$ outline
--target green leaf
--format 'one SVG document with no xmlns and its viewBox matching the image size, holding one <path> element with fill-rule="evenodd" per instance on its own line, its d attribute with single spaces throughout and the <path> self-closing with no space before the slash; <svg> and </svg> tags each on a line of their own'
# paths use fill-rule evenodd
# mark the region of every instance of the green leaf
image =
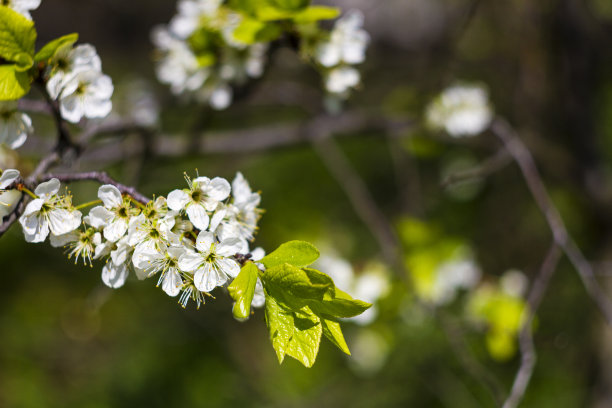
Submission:
<svg viewBox="0 0 612 408">
<path fill-rule="evenodd" d="M 359 315 L 368 309 L 373 305 L 353 298 L 336 288 L 336 295 L 334 299 L 317 301 L 309 301 L 308 304 L 317 314 L 339 318 L 344 318 L 353 317 Z M 339 292 L 344 295 L 338 295 Z"/>
<path fill-rule="evenodd" d="M 259 270 L 255 264 L 251 262 L 249 262 L 244 265 L 239 274 L 228 287 L 229 294 L 234 299 L 235 303 L 233 309 L 233 314 L 236 318 L 245 319 L 249 317 L 251 304 L 253 298 Z"/>
<path fill-rule="evenodd" d="M 279 363 L 283 362 L 288 346 L 294 332 L 294 322 L 293 315 L 289 312 L 282 308 L 274 298 L 266 293 L 265 312 L 266 321 L 269 329 L 271 342 L 276 352 Z"/>
<path fill-rule="evenodd" d="M 18 65 L 0 65 L 0 100 L 15 100 L 20 98 L 29 92 L 30 88 L 30 80 L 28 74 L 25 72 L 20 72 Z"/>
<path fill-rule="evenodd" d="M 307 300 L 322 300 L 326 297 L 328 298 L 333 295 L 334 290 L 333 281 L 323 282 L 313 278 L 304 270 L 289 264 L 284 264 L 266 270 L 263 276 L 263 279 L 273 296 L 285 304 L 298 309 L 305 305 Z"/>
<path fill-rule="evenodd" d="M 322 20 L 334 19 L 339 16 L 340 12 L 339 8 L 332 7 L 318 6 L 311 6 L 293 16 L 293 20 L 299 23 L 305 24 L 315 22 Z"/>
<path fill-rule="evenodd" d="M 56 52 L 61 48 L 65 46 L 72 46 L 78 39 L 78 33 L 72 33 L 55 39 L 51 41 L 46 44 L 38 51 L 34 57 L 34 61 L 37 63 L 42 62 L 46 62 L 55 56 Z"/>
<path fill-rule="evenodd" d="M 36 33 L 33 22 L 6 6 L 0 6 L 0 55 L 3 59 L 17 63 L 22 70 L 32 67 Z"/>
<path fill-rule="evenodd" d="M 301 10 L 305 8 L 310 4 L 310 0 L 268 0 L 268 3 L 273 7 L 282 10 L 296 11 Z"/>
<path fill-rule="evenodd" d="M 320 318 L 313 313 L 307 306 L 299 312 L 294 313 L 294 332 L 292 337 L 289 342 L 286 350 L 286 354 L 298 360 L 306 367 L 312 367 L 316 359 L 318 352 L 322 334 L 322 327 Z"/>
<path fill-rule="evenodd" d="M 325 319 L 321 319 L 322 325 L 323 335 L 341 350 L 346 354 L 351 355 L 350 351 L 347 345 L 345 340 L 339 323 L 331 320 Z"/>
<path fill-rule="evenodd" d="M 279 246 L 276 250 L 264 257 L 261 261 L 267 268 L 272 268 L 287 263 L 299 267 L 303 267 L 312 264 L 319 256 L 319 251 L 310 243 L 302 241 L 290 241 Z"/>
<path fill-rule="evenodd" d="M 258 42 L 269 42 L 279 37 L 283 30 L 276 24 L 259 21 L 255 19 L 244 17 L 238 27 L 234 30 L 233 35 L 234 39 L 245 44 L 252 44 Z"/>
</svg>

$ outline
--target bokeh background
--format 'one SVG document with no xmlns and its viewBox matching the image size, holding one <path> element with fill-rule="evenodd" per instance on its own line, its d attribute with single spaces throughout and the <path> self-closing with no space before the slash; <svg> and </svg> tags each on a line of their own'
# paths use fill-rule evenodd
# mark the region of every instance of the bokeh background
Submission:
<svg viewBox="0 0 612 408">
<path fill-rule="evenodd" d="M 552 196 L 576 241 L 593 262 L 600 282 L 612 296 L 610 260 L 612 245 L 612 2 L 606 0 L 514 0 L 503 2 L 479 0 L 339 0 L 319 3 L 363 10 L 372 40 L 363 69 L 363 86 L 345 106 L 346 112 L 379 119 L 335 129 L 336 142 L 400 236 L 409 259 L 414 242 L 410 227 L 416 218 L 440 234 L 470 247 L 486 281 L 495 282 L 507 269 L 519 269 L 532 280 L 552 239 L 516 167 L 509 163 L 487 177 L 449 188 L 441 183 L 454 169 L 471 167 L 496 154 L 501 144 L 489 133 L 461 141 L 422 127 L 424 107 L 438 92 L 458 79 L 486 83 L 496 112 L 515 126 L 535 157 Z M 457 325 L 455 332 L 443 329 L 438 318 L 417 307 L 398 268 L 387 267 L 389 289 L 378 301 L 376 319 L 367 325 L 346 322 L 344 332 L 354 357 L 346 357 L 324 340 L 316 365 L 311 370 L 290 359 L 279 366 L 270 344 L 261 309 L 243 324 L 231 318 L 231 300 L 221 291 L 199 311 L 191 306 L 184 310 L 157 288 L 153 280 L 139 282 L 132 276 L 121 290 L 107 289 L 100 280 L 100 267 L 75 266 L 50 245 L 27 245 L 17 225 L 0 242 L 0 407 L 143 407 L 182 406 L 223 407 L 461 407 L 496 406 L 482 379 L 466 373 L 461 354 L 470 353 L 504 393 L 509 390 L 521 357 L 511 350 L 498 359 L 486 348 L 486 330 L 465 319 L 465 293 L 443 308 Z M 301 239 L 315 243 L 325 253 L 347 260 L 357 272 L 384 260 L 379 245 L 310 141 L 299 139 L 300 129 L 322 116 L 324 95 L 318 74 L 288 49 L 277 50 L 263 79 L 252 86 L 226 111 L 216 112 L 174 99 L 155 79 L 149 33 L 154 25 L 167 22 L 175 12 L 174 1 L 114 0 L 45 0 L 33 14 L 41 43 L 70 32 L 79 32 L 81 41 L 94 44 L 116 86 L 114 105 L 120 114 L 123 97 L 134 83 L 146 81 L 162 106 L 160 132 L 182 146 L 208 139 L 246 137 L 238 152 L 189 149 L 189 153 L 143 154 L 139 135 L 101 138 L 71 169 L 106 169 L 113 177 L 149 195 L 167 193 L 183 184 L 183 171 L 230 178 L 239 170 L 262 195 L 265 210 L 256 244 L 270 251 L 286 240 Z M 539 359 L 522 407 L 612 407 L 612 336 L 570 265 L 563 260 L 538 312 L 535 342 Z M 52 124 L 48 117 L 33 115 L 37 133 L 14 160 L 25 172 L 54 140 Z M 292 141 L 261 150 L 251 138 L 290 135 Z M 75 196 L 95 196 L 96 184 L 72 186 Z M 388 123 L 414 123 L 398 129 Z M 327 116 L 322 126 L 335 123 Z"/>
</svg>

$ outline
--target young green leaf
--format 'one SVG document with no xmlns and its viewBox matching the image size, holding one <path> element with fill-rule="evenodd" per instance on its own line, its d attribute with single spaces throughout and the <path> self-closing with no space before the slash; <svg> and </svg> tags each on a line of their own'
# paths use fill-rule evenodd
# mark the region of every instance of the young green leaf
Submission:
<svg viewBox="0 0 612 408">
<path fill-rule="evenodd" d="M 236 318 L 243 319 L 248 318 L 250 315 L 251 302 L 253 298 L 259 270 L 255 264 L 251 262 L 247 262 L 241 270 L 239 274 L 228 287 L 229 294 L 234 299 L 235 303 L 233 309 L 233 314 Z"/>
<path fill-rule="evenodd" d="M 38 51 L 34 57 L 34 61 L 37 63 L 42 62 L 46 62 L 53 58 L 58 50 L 62 47 L 67 46 L 74 44 L 78 39 L 78 33 L 72 33 L 55 39 L 51 41 L 46 44 Z"/>
<path fill-rule="evenodd" d="M 294 321 L 292 313 L 282 308 L 272 296 L 269 296 L 266 292 L 265 314 L 266 321 L 270 332 L 270 338 L 280 364 L 283 362 L 288 346 L 294 332 Z"/>
<path fill-rule="evenodd" d="M 266 270 L 263 276 L 264 285 L 277 299 L 286 304 L 299 309 L 309 300 L 322 300 L 326 297 L 332 296 L 335 289 L 331 280 L 325 282 L 314 279 L 302 269 L 286 263 Z"/>
<path fill-rule="evenodd" d="M 310 4 L 310 0 L 267 0 L 269 4 L 273 7 L 283 10 L 297 11 L 306 8 Z"/>
<path fill-rule="evenodd" d="M 321 6 L 311 6 L 296 14 L 292 18 L 295 22 L 304 24 L 316 22 L 322 20 L 334 19 L 339 16 L 340 12 L 340 8 Z"/>
<path fill-rule="evenodd" d="M 290 241 L 279 246 L 276 250 L 264 257 L 261 261 L 267 268 L 272 268 L 286 263 L 298 267 L 308 266 L 318 259 L 319 255 L 319 251 L 310 243 L 302 241 Z"/>
<path fill-rule="evenodd" d="M 372 306 L 371 304 L 353 298 L 349 295 L 337 288 L 335 288 L 335 294 L 333 299 L 313 300 L 309 300 L 308 303 L 312 310 L 319 315 L 330 316 L 336 318 L 345 318 L 357 316 Z"/>
<path fill-rule="evenodd" d="M 323 335 L 342 351 L 346 354 L 351 355 L 350 351 L 347 345 L 345 340 L 339 323 L 331 320 L 325 319 L 321 319 L 322 325 Z"/>
<path fill-rule="evenodd" d="M 258 42 L 269 42 L 279 37 L 282 32 L 281 28 L 276 23 L 269 23 L 246 17 L 244 17 L 238 27 L 234 30 L 233 35 L 234 39 L 245 44 L 252 44 Z"/>
<path fill-rule="evenodd" d="M 36 37 L 36 32 L 33 22 L 6 6 L 0 6 L 0 57 L 9 61 L 18 63 L 20 67 L 27 69 L 32 65 L 33 61 L 34 49 Z M 29 64 L 27 67 L 23 64 Z"/>
<path fill-rule="evenodd" d="M 27 72 L 20 72 L 17 65 L 0 65 L 0 100 L 15 100 L 20 98 L 29 92 L 30 88 L 30 80 Z"/>
<path fill-rule="evenodd" d="M 306 367 L 312 367 L 316 359 L 318 352 L 322 334 L 322 327 L 320 318 L 313 313 L 307 306 L 298 312 L 294 313 L 294 332 L 286 350 L 286 354 L 298 360 Z"/>
</svg>

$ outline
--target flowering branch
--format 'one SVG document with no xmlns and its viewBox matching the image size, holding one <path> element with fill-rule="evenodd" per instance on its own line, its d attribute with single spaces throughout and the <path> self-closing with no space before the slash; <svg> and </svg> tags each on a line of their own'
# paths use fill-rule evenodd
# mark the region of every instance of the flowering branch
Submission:
<svg viewBox="0 0 612 408">
<path fill-rule="evenodd" d="M 55 178 L 62 182 L 67 183 L 79 181 L 96 181 L 102 184 L 109 184 L 114 186 L 123 194 L 128 195 L 141 204 L 146 204 L 151 201 L 151 200 L 139 192 L 133 187 L 122 184 L 111 178 L 107 173 L 94 171 L 90 172 L 75 173 L 53 174 L 44 174 L 41 178 L 44 182 Z"/>
</svg>

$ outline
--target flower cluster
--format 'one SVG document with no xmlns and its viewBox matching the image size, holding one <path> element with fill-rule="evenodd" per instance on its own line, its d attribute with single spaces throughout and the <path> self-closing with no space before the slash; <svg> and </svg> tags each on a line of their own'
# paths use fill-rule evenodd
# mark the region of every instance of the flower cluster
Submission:
<svg viewBox="0 0 612 408">
<path fill-rule="evenodd" d="M 369 34 L 362 28 L 363 22 L 363 14 L 356 10 L 351 10 L 344 16 L 336 21 L 335 25 L 328 38 L 318 43 L 315 53 L 315 60 L 325 68 L 325 86 L 328 92 L 343 98 L 348 97 L 349 90 L 358 86 L 361 79 L 359 71 L 352 66 L 364 62 L 366 49 L 370 40 Z"/>
<path fill-rule="evenodd" d="M 231 184 L 223 178 L 198 177 L 193 180 L 186 176 L 188 188 L 173 190 L 167 198 L 159 197 L 145 204 L 122 192 L 114 185 L 102 185 L 98 191 L 99 205 L 93 207 L 84 218 L 78 208 L 73 207 L 70 194 L 59 194 L 60 182 L 56 179 L 41 183 L 31 195 L 36 198 L 29 202 L 20 220 L 26 240 L 30 242 L 44 242 L 48 236 L 53 247 L 67 247 L 68 257 L 92 266 L 94 260 L 102 260 L 106 262 L 102 270 L 102 280 L 109 287 L 118 288 L 123 285 L 131 270 L 140 279 L 158 276 L 158 284 L 170 297 L 180 295 L 179 302 L 185 307 L 191 298 L 200 306 L 216 287 L 223 286 L 237 276 L 245 259 L 257 261 L 265 255 L 259 248 L 249 255 L 249 241 L 253 239 L 261 212 L 259 193 L 252 192 L 247 181 L 239 172 Z M 0 179 L 0 187 L 7 188 L 19 177 L 18 171 L 6 170 Z M 252 305 L 260 308 L 264 302 L 263 286 L 258 281 Z"/>
<path fill-rule="evenodd" d="M 233 96 L 232 85 L 241 85 L 249 78 L 256 78 L 262 76 L 268 47 L 266 43 L 243 44 L 235 39 L 233 33 L 240 23 L 242 16 L 223 5 L 221 0 L 181 0 L 178 4 L 178 14 L 173 17 L 168 26 L 157 26 L 152 33 L 152 40 L 157 49 L 159 57 L 156 73 L 161 82 L 169 85 L 172 92 L 177 95 L 187 93 L 199 102 L 208 103 L 215 109 L 221 110 L 226 108 L 231 104 Z"/>
<path fill-rule="evenodd" d="M 47 82 L 46 89 L 51 98 L 58 101 L 62 117 L 71 123 L 77 123 L 83 118 L 104 118 L 111 112 L 112 106 L 111 98 L 114 88 L 110 77 L 101 72 L 101 61 L 94 46 L 87 44 L 80 45 L 73 47 L 73 43 L 67 43 L 58 49 L 51 60 L 46 72 Z"/>
<path fill-rule="evenodd" d="M 4 144 L 12 149 L 16 149 L 22 146 L 25 142 L 29 134 L 33 132 L 32 122 L 30 117 L 28 115 L 17 110 L 17 101 L 2 101 L 0 104 L 0 144 Z"/>
<path fill-rule="evenodd" d="M 449 134 L 454 137 L 459 137 L 474 136 L 484 131 L 489 125 L 493 117 L 493 112 L 488 100 L 488 92 L 484 87 L 476 85 L 458 84 L 445 89 L 427 108 L 426 117 L 428 123 L 435 129 L 443 129 Z"/>
</svg>

